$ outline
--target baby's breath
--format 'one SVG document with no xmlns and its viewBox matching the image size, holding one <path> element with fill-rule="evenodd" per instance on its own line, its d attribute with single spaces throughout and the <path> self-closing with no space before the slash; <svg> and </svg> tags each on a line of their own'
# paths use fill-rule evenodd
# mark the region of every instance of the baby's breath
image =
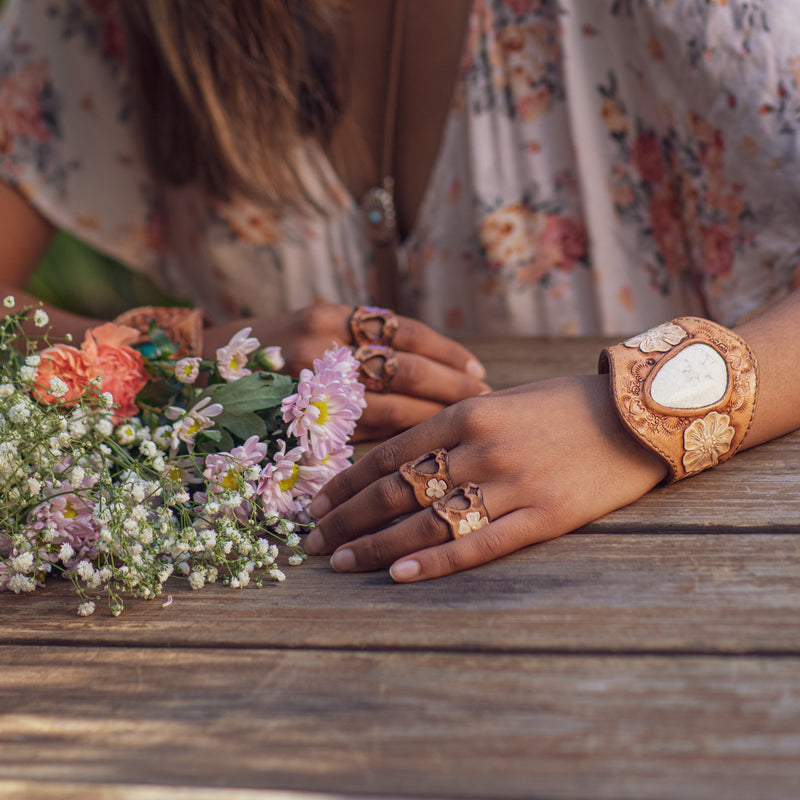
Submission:
<svg viewBox="0 0 800 800">
<path fill-rule="evenodd" d="M 324 458 L 306 458 L 298 440 L 286 431 L 289 420 L 318 451 L 324 441 L 342 446 L 363 404 L 363 389 L 342 370 L 354 369 L 343 350 L 322 365 L 334 378 L 333 389 L 315 385 L 313 392 L 350 391 L 346 421 L 320 434 L 302 417 L 310 389 L 291 395 L 299 385 L 284 378 L 285 393 L 267 406 L 253 390 L 277 379 L 251 373 L 264 368 L 265 361 L 254 356 L 240 385 L 252 406 L 248 420 L 264 409 L 260 433 L 232 442 L 223 424 L 228 397 L 241 405 L 238 379 L 220 365 L 194 358 L 176 363 L 169 348 L 146 362 L 151 384 L 170 396 L 163 406 L 140 403 L 141 416 L 117 417 L 119 405 L 100 377 L 89 378 L 87 386 L 76 384 L 76 376 L 56 371 L 50 349 L 43 356 L 22 330 L 26 319 L 43 329 L 50 323 L 44 308 L 17 310 L 12 295 L 2 301 L 7 311 L 0 325 L 0 590 L 32 593 L 53 572 L 65 573 L 77 590 L 79 616 L 90 616 L 103 599 L 113 617 L 122 613 L 126 597 L 153 599 L 164 595 L 164 584 L 181 576 L 194 591 L 219 581 L 237 589 L 286 579 L 278 564 L 282 546 L 289 566 L 304 561 L 300 534 L 308 529 L 305 507 L 331 473 L 320 466 Z M 50 390 L 50 404 L 35 393 L 36 386 Z M 36 377 L 43 368 L 50 369 L 44 381 Z M 211 397 L 215 385 L 230 387 Z M 227 448 L 215 443 L 227 435 Z M 206 374 L 195 386 L 196 371 Z M 160 606 L 169 607 L 172 593 Z"/>
</svg>

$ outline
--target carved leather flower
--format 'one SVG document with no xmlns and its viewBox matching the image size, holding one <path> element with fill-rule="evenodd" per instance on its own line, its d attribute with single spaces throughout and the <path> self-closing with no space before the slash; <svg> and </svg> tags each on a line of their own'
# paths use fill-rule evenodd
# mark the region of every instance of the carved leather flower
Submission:
<svg viewBox="0 0 800 800">
<path fill-rule="evenodd" d="M 430 478 L 427 483 L 425 493 L 427 497 L 434 499 L 441 499 L 448 492 L 448 486 L 445 480 L 434 478 Z"/>
<path fill-rule="evenodd" d="M 686 338 L 688 334 L 684 329 L 673 323 L 665 323 L 646 331 L 625 341 L 624 345 L 631 348 L 638 347 L 641 352 L 647 353 L 655 351 L 660 352 L 666 352 Z"/>
<path fill-rule="evenodd" d="M 711 412 L 703 418 L 695 420 L 684 432 L 684 447 L 683 466 L 689 473 L 698 472 L 709 467 L 717 465 L 720 457 L 730 450 L 731 442 L 735 434 L 734 428 L 730 424 L 730 417 L 726 414 L 721 414 L 717 412 Z"/>
<path fill-rule="evenodd" d="M 470 511 L 464 516 L 467 518 L 459 520 L 458 535 L 466 535 L 480 528 L 489 524 L 489 520 L 486 516 L 482 516 L 479 511 Z"/>
</svg>

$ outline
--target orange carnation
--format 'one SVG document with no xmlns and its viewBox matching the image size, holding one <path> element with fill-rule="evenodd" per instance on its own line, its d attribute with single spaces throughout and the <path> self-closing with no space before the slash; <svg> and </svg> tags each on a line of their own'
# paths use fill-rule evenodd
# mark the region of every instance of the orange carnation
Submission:
<svg viewBox="0 0 800 800">
<path fill-rule="evenodd" d="M 129 327 L 107 323 L 87 331 L 80 349 L 65 345 L 57 345 L 42 351 L 33 394 L 41 402 L 49 404 L 61 401 L 73 404 L 89 388 L 93 379 L 101 378 L 96 392 L 109 392 L 118 406 L 114 421 L 118 422 L 123 418 L 133 416 L 138 410 L 135 401 L 136 396 L 149 380 L 141 354 L 130 346 L 139 336 L 138 331 Z M 67 384 L 68 390 L 63 399 L 54 397 L 48 389 L 51 377 L 58 377 Z"/>
</svg>

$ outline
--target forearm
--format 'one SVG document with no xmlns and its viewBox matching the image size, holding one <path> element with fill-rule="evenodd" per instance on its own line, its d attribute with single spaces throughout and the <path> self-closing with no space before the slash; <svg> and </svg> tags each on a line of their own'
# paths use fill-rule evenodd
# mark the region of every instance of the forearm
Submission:
<svg viewBox="0 0 800 800">
<path fill-rule="evenodd" d="M 736 329 L 754 351 L 759 365 L 759 384 L 758 399 L 751 427 L 742 448 L 752 447 L 800 428 L 800 326 L 800 293 L 795 292 L 778 304 Z"/>
<path fill-rule="evenodd" d="M 43 329 L 36 328 L 30 321 L 24 327 L 25 333 L 32 339 L 39 339 L 45 332 L 51 340 L 63 340 L 68 333 L 78 342 L 82 340 L 85 331 L 89 328 L 95 326 L 103 321 L 75 314 L 46 303 L 41 306 L 47 312 L 49 319 L 49 324 Z M 18 311 L 27 306 L 35 308 L 39 307 L 41 302 L 34 296 L 13 286 L 0 285 L 0 298 L 13 297 L 15 302 L 14 308 L 9 310 Z"/>
</svg>

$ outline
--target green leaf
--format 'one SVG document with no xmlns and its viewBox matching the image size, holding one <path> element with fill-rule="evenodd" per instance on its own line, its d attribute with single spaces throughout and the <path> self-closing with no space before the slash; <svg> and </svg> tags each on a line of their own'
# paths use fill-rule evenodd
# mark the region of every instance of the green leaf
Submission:
<svg viewBox="0 0 800 800">
<path fill-rule="evenodd" d="M 256 372 L 230 383 L 214 384 L 208 387 L 198 396 L 197 400 L 210 396 L 212 402 L 221 404 L 227 413 L 237 415 L 251 413 L 279 406 L 284 398 L 294 391 L 294 382 L 290 377 L 273 373 L 262 373 Z"/>
<path fill-rule="evenodd" d="M 215 384 L 206 388 L 195 400 L 196 402 L 205 397 L 209 397 L 213 402 L 222 405 L 223 411 L 214 418 L 214 429 L 222 436 L 212 448 L 216 452 L 230 450 L 236 442 L 243 442 L 252 436 L 257 436 L 261 440 L 266 439 L 272 427 L 278 423 L 280 404 L 284 398 L 293 392 L 295 384 L 291 378 L 273 373 L 253 373 L 230 383 Z M 211 438 L 210 431 L 206 431 L 207 438 Z"/>
</svg>

